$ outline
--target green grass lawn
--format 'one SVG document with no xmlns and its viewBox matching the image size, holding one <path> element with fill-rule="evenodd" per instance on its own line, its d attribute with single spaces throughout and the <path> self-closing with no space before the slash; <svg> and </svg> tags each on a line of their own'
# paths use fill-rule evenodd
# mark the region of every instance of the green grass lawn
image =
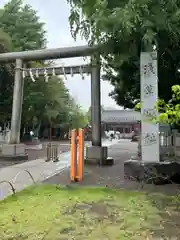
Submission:
<svg viewBox="0 0 180 240">
<path fill-rule="evenodd" d="M 28 188 L 19 193 L 0 202 L 0 240 L 23 240 L 27 239 L 34 240 L 68 240 L 72 239 L 83 240 L 107 240 L 114 240 L 118 239 L 123 240 L 132 240 L 161 239 L 160 236 L 164 233 L 165 235 L 174 234 L 180 235 L 180 225 L 178 225 L 178 212 L 177 205 L 178 199 L 169 198 L 159 195 L 152 195 L 150 196 L 145 193 L 132 192 L 117 190 L 112 190 L 105 188 L 61 188 L 54 185 L 41 185 Z"/>
</svg>

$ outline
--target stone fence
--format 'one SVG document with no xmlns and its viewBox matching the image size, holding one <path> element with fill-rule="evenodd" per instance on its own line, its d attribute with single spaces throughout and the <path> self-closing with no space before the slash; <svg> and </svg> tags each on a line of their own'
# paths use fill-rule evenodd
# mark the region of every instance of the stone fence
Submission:
<svg viewBox="0 0 180 240">
<path fill-rule="evenodd" d="M 160 155 L 161 157 L 165 156 L 169 156 L 174 157 L 180 159 L 180 133 L 176 131 L 172 132 L 174 133 L 168 135 L 168 134 L 162 132 L 161 131 L 159 135 L 160 151 Z M 139 137 L 138 146 L 138 155 L 141 156 L 141 140 Z"/>
</svg>

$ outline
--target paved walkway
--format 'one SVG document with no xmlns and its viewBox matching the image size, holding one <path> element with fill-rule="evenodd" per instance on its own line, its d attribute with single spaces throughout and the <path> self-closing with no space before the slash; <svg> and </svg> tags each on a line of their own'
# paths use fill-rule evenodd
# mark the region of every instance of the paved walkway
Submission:
<svg viewBox="0 0 180 240">
<path fill-rule="evenodd" d="M 24 163 L 18 164 L 0 169 L 0 182 L 5 181 L 7 181 L 12 182 L 16 190 L 21 190 L 25 187 L 31 185 L 33 182 L 31 178 L 27 172 L 25 170 L 29 171 L 32 175 L 35 182 L 40 182 L 60 172 L 65 168 L 69 166 L 70 156 L 70 152 L 67 152 L 59 155 L 61 156 L 59 156 L 60 161 L 56 163 L 52 162 L 45 162 L 44 159 L 39 159 L 35 161 L 29 161 Z M 2 199 L 8 195 L 11 194 L 11 189 L 8 183 L 1 183 L 0 188 L 0 199 Z M 109 146 L 114 144 L 117 143 L 117 140 L 114 140 L 111 142 L 107 140 L 103 142 L 104 147 L 105 146 Z"/>
<path fill-rule="evenodd" d="M 171 195 L 179 194 L 180 185 L 176 184 L 159 185 L 159 186 L 151 184 L 144 184 L 143 189 L 141 184 L 136 181 L 129 180 L 124 178 L 124 161 L 128 159 L 137 152 L 137 143 L 128 141 L 121 141 L 113 145 L 109 146 L 108 151 L 108 155 L 114 158 L 115 162 L 114 166 L 108 166 L 102 167 L 90 165 L 90 166 L 85 165 L 84 178 L 83 182 L 77 183 L 71 183 L 69 176 L 69 170 L 68 168 L 63 171 L 44 181 L 44 183 L 55 184 L 59 184 L 71 186 L 105 186 L 113 188 L 113 187 L 118 188 L 131 190 L 136 191 L 156 192 Z"/>
<path fill-rule="evenodd" d="M 69 168 L 64 171 L 60 173 L 58 173 L 52 177 L 43 182 L 46 182 L 44 183 L 60 184 L 67 185 L 71 184 L 96 186 L 101 185 L 107 185 L 113 187 L 123 187 L 124 183 L 124 161 L 128 159 L 137 152 L 137 143 L 131 142 L 128 140 L 121 140 L 118 142 L 114 142 L 108 149 L 108 155 L 114 159 L 116 163 L 112 166 L 108 166 L 100 167 L 96 165 L 85 165 L 84 178 L 84 180 L 80 183 L 72 183 L 70 182 L 69 173 Z"/>
</svg>

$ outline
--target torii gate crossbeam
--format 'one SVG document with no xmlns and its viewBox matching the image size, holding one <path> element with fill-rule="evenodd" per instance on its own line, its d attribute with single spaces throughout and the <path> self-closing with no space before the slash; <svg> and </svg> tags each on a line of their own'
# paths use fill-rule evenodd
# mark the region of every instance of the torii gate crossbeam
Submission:
<svg viewBox="0 0 180 240">
<path fill-rule="evenodd" d="M 104 164 L 107 158 L 107 147 L 102 147 L 101 138 L 101 98 L 100 75 L 100 54 L 102 50 L 100 46 L 91 46 L 86 45 L 86 46 L 69 47 L 65 48 L 43 49 L 30 51 L 18 52 L 4 53 L 0 54 L 0 62 L 12 62 L 16 61 L 15 76 L 14 87 L 12 112 L 11 127 L 10 144 L 13 145 L 19 144 L 19 140 L 21 123 L 21 115 L 22 111 L 23 97 L 24 79 L 22 75 L 23 67 L 23 63 L 27 61 L 40 60 L 45 60 L 63 58 L 70 58 L 90 56 L 91 58 L 91 108 L 92 130 L 92 147 L 88 147 L 86 153 L 86 157 L 89 161 L 94 160 L 100 164 Z M 86 68 L 86 72 L 90 72 L 88 68 Z M 69 69 L 65 69 L 65 73 L 69 71 Z M 76 68 L 76 74 L 78 71 Z"/>
</svg>

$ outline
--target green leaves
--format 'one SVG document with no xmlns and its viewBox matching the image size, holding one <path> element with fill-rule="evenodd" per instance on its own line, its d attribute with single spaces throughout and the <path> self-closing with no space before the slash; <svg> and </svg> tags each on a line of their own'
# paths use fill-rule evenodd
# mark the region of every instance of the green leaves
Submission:
<svg viewBox="0 0 180 240">
<path fill-rule="evenodd" d="M 35 115 L 37 120 L 41 122 L 51 123 L 51 125 L 57 123 L 56 121 L 59 115 L 63 112 L 63 114 L 68 114 L 69 107 L 68 105 L 70 96 L 63 82 L 63 81 L 56 77 L 54 77 L 50 78 L 48 83 L 46 83 L 43 77 L 40 77 L 36 82 L 32 82 L 31 79 L 26 79 L 25 83 L 24 94 L 23 116 L 24 122 L 32 122 Z"/>
<path fill-rule="evenodd" d="M 44 28 L 43 30 L 44 23 L 40 22 L 38 17 L 36 11 L 34 11 L 30 5 L 23 5 L 21 0 L 11 0 L 5 5 L 4 6 L 3 10 L 3 14 L 0 14 L 0 28 L 2 28 L 11 38 L 13 45 L 14 49 L 19 51 L 22 50 L 31 50 L 43 47 L 45 46 L 46 42 Z"/>
<path fill-rule="evenodd" d="M 51 77 L 47 84 L 42 76 L 34 82 L 29 78 L 25 79 L 23 108 L 22 115 L 22 126 L 36 126 L 42 124 L 46 125 L 51 124 L 51 126 L 58 124 L 59 125 L 67 128 L 75 126 L 82 126 L 84 119 L 84 113 L 77 105 L 70 95 L 62 79 L 57 77 Z M 35 10 L 29 5 L 23 5 L 21 0 L 10 0 L 0 11 L 0 52 L 12 51 L 30 50 L 42 48 L 46 47 L 46 36 L 43 28 L 44 24 L 39 19 Z M 14 65 L 0 65 L 0 122 L 10 121 L 11 117 L 14 80 Z M 53 63 L 46 63 L 40 62 L 28 62 L 26 67 L 46 67 Z"/>
<path fill-rule="evenodd" d="M 2 52 L 11 51 L 13 48 L 13 46 L 11 38 L 8 34 L 4 32 L 4 30 L 0 28 L 0 52 Z"/>
<path fill-rule="evenodd" d="M 161 113 L 159 116 L 159 121 L 162 123 L 168 123 L 168 114 L 166 113 Z"/>
<path fill-rule="evenodd" d="M 106 0 L 102 1 L 96 0 L 69 0 L 71 9 L 70 20 L 70 24 L 73 36 L 80 34 L 86 38 L 90 43 L 106 43 L 103 57 L 106 63 L 103 67 L 105 74 L 104 78 L 111 82 L 115 89 L 111 94 L 118 104 L 131 108 L 135 106 L 134 101 L 140 99 L 140 75 L 139 62 L 140 52 L 144 43 L 150 43 L 155 42 L 158 47 L 158 61 L 159 97 L 168 101 L 171 97 L 171 86 L 179 84 L 179 74 L 177 73 L 180 63 L 180 56 L 179 52 L 180 46 L 180 2 L 177 0 L 170 1 L 166 0 L 115 0 Z M 110 52 L 111 57 L 108 56 Z M 114 70 L 112 72 L 110 68 Z"/>
<path fill-rule="evenodd" d="M 159 99 L 157 103 L 157 108 L 159 113 L 159 117 L 155 120 L 161 123 L 168 123 L 172 125 L 177 124 L 179 124 L 180 120 L 180 102 L 179 104 L 180 98 L 180 85 L 175 85 L 173 86 L 172 87 L 172 97 L 171 101 L 168 102 L 170 103 L 166 103 L 163 99 Z M 140 111 L 141 107 L 141 103 L 139 102 L 138 102 L 135 107 L 136 112 L 137 111 Z M 174 105 L 173 103 L 174 101 Z"/>
</svg>

